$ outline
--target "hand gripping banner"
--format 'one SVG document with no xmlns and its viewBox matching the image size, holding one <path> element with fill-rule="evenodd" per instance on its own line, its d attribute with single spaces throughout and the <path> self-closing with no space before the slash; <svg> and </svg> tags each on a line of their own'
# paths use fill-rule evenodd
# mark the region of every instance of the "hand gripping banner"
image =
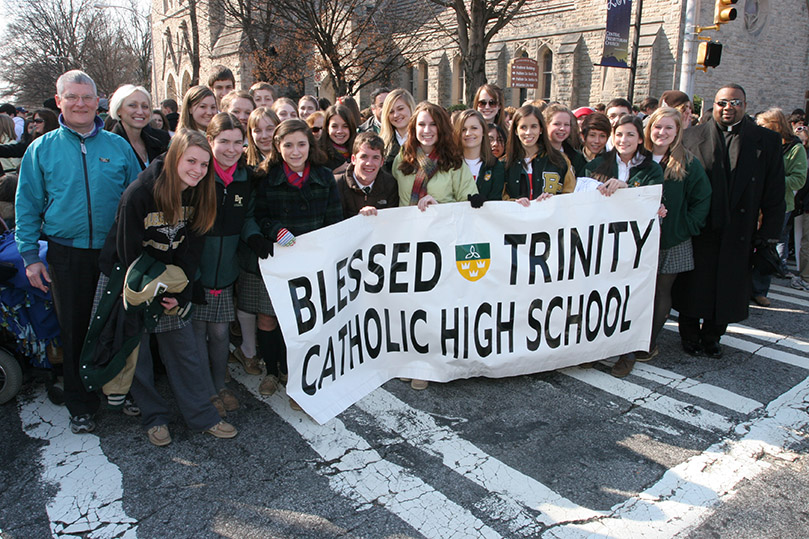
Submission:
<svg viewBox="0 0 809 539">
<path fill-rule="evenodd" d="M 323 424 L 387 381 L 399 376 L 441 382 L 470 377 L 503 377 L 547 371 L 649 348 L 659 245 L 659 224 L 657 214 L 662 186 L 622 189 L 609 198 L 595 191 L 563 195 L 523 207 L 514 202 L 488 202 L 478 210 L 465 203 L 435 205 L 422 212 L 414 207 L 381 210 L 377 216 L 355 216 L 335 225 L 299 237 L 294 247 L 276 247 L 274 256 L 261 261 L 261 270 L 287 343 L 289 370 L 288 393 L 316 420 Z"/>
</svg>

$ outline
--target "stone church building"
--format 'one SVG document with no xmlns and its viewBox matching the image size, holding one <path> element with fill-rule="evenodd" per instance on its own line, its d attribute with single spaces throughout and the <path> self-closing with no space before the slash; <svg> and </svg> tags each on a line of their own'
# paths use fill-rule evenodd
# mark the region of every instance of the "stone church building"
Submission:
<svg viewBox="0 0 809 539">
<path fill-rule="evenodd" d="M 508 104 L 517 104 L 524 99 L 539 98 L 563 102 L 574 108 L 628 95 L 629 70 L 596 66 L 600 62 L 604 40 L 608 2 L 620 2 L 624 0 L 528 0 L 519 15 L 495 37 L 489 47 L 486 63 L 487 79 L 503 88 Z M 789 112 L 796 107 L 807 108 L 809 85 L 809 0 L 738 0 L 738 19 L 722 26 L 720 31 L 707 31 L 701 34 L 720 41 L 724 46 L 720 67 L 693 74 L 693 96 L 710 99 L 721 85 L 734 81 L 746 88 L 750 112 L 777 105 Z M 645 0 L 643 4 L 634 95 L 635 103 L 647 96 L 659 97 L 665 90 L 682 87 L 685 38 L 694 28 L 686 28 L 686 4 L 700 5 L 695 23 L 705 26 L 713 24 L 714 0 Z M 191 82 L 192 33 L 188 13 L 190 0 L 152 0 L 152 13 L 155 73 L 152 90 L 156 101 L 172 96 L 179 101 Z M 463 101 L 464 79 L 457 45 L 444 33 L 436 32 L 422 49 L 410 56 L 411 66 L 401 71 L 391 85 L 406 87 L 418 101 L 426 99 L 447 106 Z M 196 1 L 200 57 L 200 81 L 205 81 L 213 65 L 223 64 L 233 69 L 238 87 L 247 88 L 253 83 L 252 66 L 239 31 L 228 24 L 219 0 Z M 539 63 L 539 83 L 536 89 L 521 90 L 507 88 L 507 71 L 510 60 L 520 57 L 534 58 Z M 376 0 L 394 2 L 403 14 L 421 9 L 425 0 Z M 451 31 L 455 18 L 449 10 L 437 16 Z M 369 88 L 359 94 L 361 105 L 367 106 Z M 633 2 L 631 21 L 635 21 L 638 0 Z M 315 93 L 314 83 L 309 81 L 306 90 Z M 319 93 L 333 99 L 325 86 Z M 630 33 L 630 55 L 634 32 L 634 26 Z"/>
</svg>

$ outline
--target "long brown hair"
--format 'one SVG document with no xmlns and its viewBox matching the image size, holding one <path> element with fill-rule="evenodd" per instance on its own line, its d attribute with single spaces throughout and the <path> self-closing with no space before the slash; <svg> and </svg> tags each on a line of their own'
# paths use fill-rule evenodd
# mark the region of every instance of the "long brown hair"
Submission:
<svg viewBox="0 0 809 539">
<path fill-rule="evenodd" d="M 463 154 L 452 129 L 449 116 L 444 108 L 429 102 L 425 101 L 419 104 L 413 112 L 408 124 L 408 137 L 401 150 L 401 162 L 399 166 L 400 171 L 407 175 L 413 174 L 418 170 L 417 151 L 420 145 L 416 137 L 416 126 L 419 113 L 425 112 L 431 116 L 436 125 L 437 131 L 437 138 L 434 149 L 437 154 L 438 170 L 446 172 L 460 168 L 463 163 Z"/>
<path fill-rule="evenodd" d="M 257 170 L 265 175 L 272 167 L 283 164 L 283 159 L 279 148 L 283 138 L 292 133 L 297 132 L 301 132 L 306 135 L 309 143 L 309 153 L 307 160 L 311 165 L 320 166 L 326 162 L 326 157 L 322 151 L 317 145 L 310 128 L 305 121 L 297 119 L 288 119 L 281 122 L 277 127 L 273 136 L 273 146 L 268 157 L 264 160 Z"/>
<path fill-rule="evenodd" d="M 248 143 L 247 151 L 245 155 L 246 163 L 251 166 L 259 166 L 263 156 L 256 144 L 252 132 L 262 118 L 270 122 L 276 127 L 279 125 L 280 121 L 275 113 L 268 107 L 257 107 L 250 115 L 248 119 L 247 139 Z"/>
<path fill-rule="evenodd" d="M 184 128 L 191 129 L 201 130 L 195 121 L 192 116 L 192 110 L 195 105 L 207 97 L 212 96 L 216 102 L 215 94 L 206 86 L 199 85 L 191 88 L 187 91 L 183 99 L 182 109 L 178 123 L 178 129 Z"/>
<path fill-rule="evenodd" d="M 56 114 L 52 110 L 48 109 L 38 109 L 34 111 L 34 116 L 39 116 L 40 119 L 44 120 L 44 128 L 41 134 L 44 134 L 50 131 L 57 129 L 59 126 L 58 120 Z M 37 134 L 33 137 L 35 138 L 42 135 Z"/>
<path fill-rule="evenodd" d="M 344 146 L 351 154 L 358 127 L 354 120 L 354 117 L 349 108 L 343 105 L 332 105 L 326 110 L 324 120 L 323 128 L 324 132 L 322 132 L 318 142 L 321 148 L 330 160 L 335 159 L 342 160 L 345 158 L 336 149 L 329 135 L 329 124 L 335 116 L 339 116 L 347 125 L 349 133 L 349 137 Z"/>
<path fill-rule="evenodd" d="M 207 152 L 210 158 L 206 176 L 194 187 L 188 187 L 191 198 L 189 205 L 193 208 L 190 217 L 190 228 L 199 235 L 207 233 L 213 226 L 216 216 L 216 197 L 214 183 L 213 153 L 205 135 L 196 130 L 180 128 L 176 132 L 165 158 L 163 168 L 155 182 L 153 195 L 157 209 L 161 212 L 166 222 L 173 225 L 177 224 L 183 213 L 183 184 L 178 173 L 178 166 L 181 158 L 190 147 L 199 147 Z"/>
<path fill-rule="evenodd" d="M 655 110 L 650 116 L 650 118 L 644 130 L 644 145 L 650 152 L 654 150 L 654 145 L 651 139 L 651 131 L 654 125 L 661 119 L 665 117 L 672 118 L 675 123 L 677 131 L 674 140 L 667 150 L 668 159 L 666 165 L 664 176 L 664 180 L 683 180 L 686 175 L 686 166 L 694 157 L 682 144 L 683 133 L 682 124 L 682 116 L 680 111 L 671 107 L 663 107 Z"/>
<path fill-rule="evenodd" d="M 559 167 L 565 167 L 566 163 L 562 153 L 554 149 L 549 140 L 545 123 L 542 112 L 536 107 L 532 105 L 526 105 L 518 108 L 513 117 L 511 127 L 509 128 L 506 146 L 506 167 L 509 168 L 516 163 L 522 164 L 522 160 L 527 157 L 525 150 L 519 138 L 517 129 L 519 121 L 524 118 L 529 116 L 533 116 L 537 119 L 541 131 L 538 142 L 539 149 L 538 154 L 547 156 L 548 160 L 553 164 Z"/>
<path fill-rule="evenodd" d="M 488 136 L 488 126 L 484 118 L 478 111 L 471 109 L 467 109 L 459 113 L 456 117 L 453 124 L 455 135 L 459 145 L 463 148 L 462 138 L 464 125 L 469 118 L 473 118 L 477 120 L 481 126 L 481 131 L 483 135 L 480 150 L 480 157 L 485 167 L 490 167 L 495 165 L 497 158 L 491 153 L 491 147 Z"/>
</svg>

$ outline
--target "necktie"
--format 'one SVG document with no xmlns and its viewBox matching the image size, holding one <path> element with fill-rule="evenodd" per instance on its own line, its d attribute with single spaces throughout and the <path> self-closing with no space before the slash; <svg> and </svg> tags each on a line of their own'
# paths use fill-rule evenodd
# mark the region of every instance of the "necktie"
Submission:
<svg viewBox="0 0 809 539">
<path fill-rule="evenodd" d="M 365 186 L 361 188 L 365 195 L 366 195 L 370 194 L 371 188 L 370 186 Z"/>
</svg>

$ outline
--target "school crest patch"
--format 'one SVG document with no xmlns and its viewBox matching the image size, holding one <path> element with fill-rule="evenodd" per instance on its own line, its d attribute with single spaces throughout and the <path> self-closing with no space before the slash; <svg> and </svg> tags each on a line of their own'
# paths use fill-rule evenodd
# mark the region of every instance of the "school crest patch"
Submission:
<svg viewBox="0 0 809 539">
<path fill-rule="evenodd" d="M 490 247 L 489 243 L 475 243 L 477 244 L 456 245 L 455 249 L 456 253 L 456 266 L 460 274 L 466 279 L 473 282 L 482 278 L 487 272 L 490 266 Z"/>
</svg>

